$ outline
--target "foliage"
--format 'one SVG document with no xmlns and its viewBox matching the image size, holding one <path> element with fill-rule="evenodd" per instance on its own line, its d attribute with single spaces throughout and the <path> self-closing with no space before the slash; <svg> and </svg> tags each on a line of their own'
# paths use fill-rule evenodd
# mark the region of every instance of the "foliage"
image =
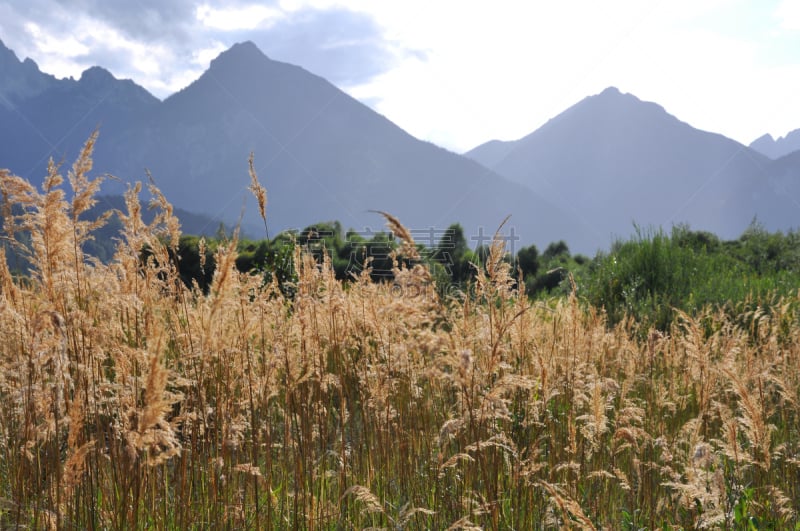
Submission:
<svg viewBox="0 0 800 531">
<path fill-rule="evenodd" d="M 516 261 L 517 268 L 524 277 L 535 277 L 540 268 L 541 264 L 537 247 L 534 244 L 519 250 L 517 254 Z"/>
<path fill-rule="evenodd" d="M 800 233 L 769 233 L 755 221 L 738 240 L 722 241 L 711 233 L 692 230 L 686 225 L 674 226 L 670 235 L 659 229 L 644 230 L 637 227 L 635 236 L 626 241 L 618 240 L 608 252 L 599 252 L 593 260 L 581 255 L 571 256 L 565 242 L 553 242 L 537 259 L 535 273 L 524 266 L 529 250 L 523 249 L 518 253 L 517 263 L 525 276 L 526 293 L 534 299 L 569 295 L 575 288 L 579 297 L 606 312 L 611 326 L 631 316 L 646 330 L 651 325 L 663 331 L 669 328 L 678 310 L 697 315 L 707 306 L 735 313 L 739 303 L 746 301 L 752 305 L 768 305 L 778 297 L 795 295 L 800 281 Z"/>
</svg>

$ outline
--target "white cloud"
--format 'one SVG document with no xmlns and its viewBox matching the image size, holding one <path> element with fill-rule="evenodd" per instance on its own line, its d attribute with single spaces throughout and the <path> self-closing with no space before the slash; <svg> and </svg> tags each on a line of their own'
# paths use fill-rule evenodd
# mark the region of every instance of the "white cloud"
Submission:
<svg viewBox="0 0 800 531">
<path fill-rule="evenodd" d="M 723 134 L 746 144 L 765 133 L 779 134 L 800 127 L 800 108 L 794 95 L 800 88 L 800 64 L 770 61 L 777 43 L 756 32 L 734 35 L 707 24 L 675 23 L 662 24 L 663 17 L 660 13 L 655 20 L 641 29 L 642 35 L 634 40 L 635 45 L 620 51 L 606 66 L 601 76 L 604 81 L 617 80 L 621 87 L 643 99 L 658 102 L 670 113 L 698 128 Z"/>
<path fill-rule="evenodd" d="M 779 5 L 775 11 L 775 14 L 779 20 L 782 29 L 794 31 L 800 31 L 800 3 L 796 0 L 783 0 Z"/>
<path fill-rule="evenodd" d="M 181 57 L 173 57 L 169 64 L 175 66 L 183 64 L 181 68 L 168 68 L 165 76 L 150 77 L 147 84 L 149 90 L 157 96 L 166 97 L 186 87 L 198 78 L 209 66 L 211 61 L 229 47 L 219 41 L 213 41 L 210 46 L 193 52 L 189 62 L 192 66 L 182 63 Z"/>
<path fill-rule="evenodd" d="M 72 35 L 58 35 L 32 22 L 24 23 L 24 30 L 30 37 L 30 42 L 34 44 L 16 51 L 22 56 L 30 57 L 36 61 L 40 69 L 59 78 L 74 77 L 79 77 L 82 71 L 91 66 L 88 62 L 81 60 L 81 56 L 85 56 L 90 50 L 89 46 L 82 42 Z"/>
<path fill-rule="evenodd" d="M 192 63 L 205 69 L 208 67 L 211 61 L 228 48 L 225 44 L 217 40 L 211 42 L 211 46 L 201 49 L 192 54 Z"/>
<path fill-rule="evenodd" d="M 36 48 L 33 52 L 42 71 L 61 77 L 78 78 L 85 69 L 98 64 L 111 71 L 115 77 L 132 79 L 159 95 L 163 96 L 182 88 L 195 79 L 208 65 L 207 61 L 201 68 L 190 68 L 181 62 L 174 51 L 164 44 L 136 40 L 122 35 L 118 29 L 102 21 L 82 15 L 75 15 L 70 30 L 60 33 L 50 28 L 46 30 L 34 23 L 26 23 L 25 28 L 31 36 Z M 89 58 L 89 53 L 101 53 L 101 57 L 115 59 L 114 64 Z M 198 62 L 206 58 L 208 50 L 198 52 Z"/>
<path fill-rule="evenodd" d="M 37 24 L 33 22 L 29 22 L 25 24 L 25 29 L 31 36 L 36 43 L 37 47 L 42 53 L 57 55 L 64 59 L 69 59 L 86 54 L 90 51 L 89 47 L 72 35 L 58 36 L 54 35 L 50 32 L 43 29 Z"/>
<path fill-rule="evenodd" d="M 352 89 L 354 94 L 378 99 L 377 108 L 413 134 L 442 143 L 454 150 L 465 150 L 492 138 L 513 139 L 528 133 L 559 111 L 586 95 L 594 70 L 639 21 L 644 10 L 638 3 L 630 2 L 627 8 L 611 12 L 594 3 L 586 3 L 584 16 L 576 17 L 575 6 L 562 4 L 521 3 L 508 1 L 490 5 L 475 3 L 416 3 L 409 9 L 387 9 L 376 16 L 387 28 L 387 36 L 406 47 L 425 51 L 425 62 L 411 55 L 397 68 L 366 85 Z"/>
<path fill-rule="evenodd" d="M 253 4 L 242 7 L 219 8 L 213 7 L 208 4 L 204 4 L 197 7 L 196 12 L 196 18 L 206 27 L 224 31 L 247 30 L 268 27 L 276 21 L 284 16 L 283 11 L 258 4 Z"/>
<path fill-rule="evenodd" d="M 110 8 L 100 20 L 92 10 L 68 9 L 61 3 L 51 2 L 48 19 L 29 16 L 24 25 L 14 20 L 28 3 L 0 4 L 0 37 L 22 57 L 30 56 L 47 72 L 60 76 L 76 76 L 93 63 L 103 65 L 119 77 L 129 77 L 161 97 L 184 87 L 199 76 L 213 58 L 236 41 L 251 37 L 272 57 L 297 63 L 330 79 L 352 85 L 343 87 L 413 134 L 460 151 L 492 138 L 513 139 L 527 134 L 575 102 L 610 85 L 663 105 L 668 111 L 690 124 L 747 142 L 768 131 L 776 137 L 800 126 L 800 105 L 794 95 L 800 90 L 800 65 L 793 31 L 800 30 L 800 0 L 785 0 L 770 6 L 742 0 L 675 0 L 655 3 L 632 0 L 541 2 L 458 0 L 411 0 L 397 1 L 351 0 L 281 0 L 268 5 L 244 0 L 231 5 L 215 0 L 181 4 L 182 21 L 159 28 L 176 17 L 171 9 L 145 16 L 141 22 L 154 21 L 152 38 L 131 31 L 139 22 L 123 24 Z M 349 10 L 362 17 L 308 17 L 323 10 Z"/>
<path fill-rule="evenodd" d="M 717 0 L 680 0 L 658 4 L 629 1 L 601 2 L 577 1 L 550 3 L 501 1 L 495 2 L 434 2 L 374 3 L 359 0 L 358 5 L 374 13 L 386 30 L 387 38 L 395 40 L 403 47 L 428 51 L 424 62 L 408 56 L 397 68 L 362 86 L 351 88 L 351 94 L 376 102 L 375 107 L 411 133 L 461 151 L 493 138 L 514 139 L 529 133 L 572 104 L 611 85 L 664 106 L 671 113 L 697 127 L 725 134 L 746 143 L 767 131 L 783 132 L 800 126 L 800 110 L 790 92 L 799 88 L 800 68 L 791 64 L 773 68 L 761 62 L 766 44 L 758 41 L 757 31 L 731 36 L 720 19 L 748 6 Z"/>
<path fill-rule="evenodd" d="M 339 0 L 279 0 L 278 3 L 281 9 L 287 12 L 293 12 L 305 9 L 329 9 L 337 7 L 342 7 L 348 9 L 355 9 L 351 2 Z M 364 9 L 359 9 L 360 11 L 364 11 Z"/>
</svg>

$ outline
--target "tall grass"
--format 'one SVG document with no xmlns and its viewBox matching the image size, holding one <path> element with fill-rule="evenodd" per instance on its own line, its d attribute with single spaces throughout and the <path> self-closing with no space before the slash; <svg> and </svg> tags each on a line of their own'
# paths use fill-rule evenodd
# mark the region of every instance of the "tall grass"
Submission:
<svg viewBox="0 0 800 531">
<path fill-rule="evenodd" d="M 771 235 L 752 226 L 739 241 L 722 243 L 711 234 L 691 232 L 685 227 L 677 226 L 670 236 L 661 230 L 645 230 L 638 228 L 636 236 L 627 241 L 617 242 L 609 254 L 599 254 L 591 263 L 575 272 L 579 289 L 593 305 L 604 308 L 612 325 L 620 322 L 629 315 L 634 316 L 647 332 L 649 325 L 666 332 L 673 322 L 677 308 L 697 316 L 708 306 L 734 310 L 737 304 L 746 301 L 752 306 L 774 303 L 781 295 L 793 299 L 800 279 L 794 233 Z M 768 244 L 773 246 L 774 257 L 768 260 L 766 251 L 761 252 L 755 247 Z"/>
<path fill-rule="evenodd" d="M 404 240 L 405 257 L 397 256 L 393 284 L 372 282 L 368 269 L 347 283 L 337 280 L 328 260 L 319 261 L 295 248 L 293 260 L 297 280 L 288 299 L 278 284 L 236 271 L 236 238 L 215 250 L 216 268 L 208 290 L 185 287 L 174 261 L 180 227 L 164 197 L 151 187 L 158 214 L 151 224 L 142 222 L 139 185 L 129 190 L 114 259 L 105 265 L 82 251 L 101 220 L 82 219 L 100 182 L 88 178 L 93 137 L 68 175 L 73 199 L 67 201 L 58 167 L 52 166 L 41 191 L 7 172 L 0 173 L 0 187 L 5 207 L 5 241 L 32 262 L 31 278 L 14 277 L 0 254 L 0 528 L 116 529 L 172 528 L 301 529 L 469 529 L 738 527 L 750 523 L 785 528 L 797 525 L 800 473 L 798 424 L 800 329 L 791 299 L 732 318 L 723 313 L 681 314 L 667 331 L 634 335 L 635 323 L 625 319 L 610 327 L 604 314 L 573 296 L 535 305 L 515 289 L 500 239 L 495 240 L 472 294 L 440 300 L 428 270 L 416 260 L 412 238 L 395 217 L 387 216 L 391 229 Z"/>
</svg>

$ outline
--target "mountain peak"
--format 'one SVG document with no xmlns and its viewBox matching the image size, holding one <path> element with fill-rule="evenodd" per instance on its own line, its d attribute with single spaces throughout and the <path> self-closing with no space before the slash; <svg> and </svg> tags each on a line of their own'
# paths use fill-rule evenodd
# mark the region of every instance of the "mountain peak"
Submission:
<svg viewBox="0 0 800 531">
<path fill-rule="evenodd" d="M 267 56 L 251 41 L 245 41 L 240 43 L 235 44 L 227 50 L 219 54 L 216 58 L 211 61 L 210 69 L 218 68 L 222 65 L 229 64 L 244 65 L 257 61 L 267 59 Z"/>
<path fill-rule="evenodd" d="M 612 95 L 622 95 L 622 94 L 618 88 L 614 86 L 610 86 L 605 89 L 599 94 L 600 96 L 607 95 L 605 96 Z"/>
<path fill-rule="evenodd" d="M 45 90 L 56 81 L 54 77 L 48 74 L 43 74 L 39 69 L 37 64 L 30 58 L 20 61 L 14 51 L 6 47 L 0 39 L 0 95 L 7 99 L 17 100 L 35 96 Z"/>
<path fill-rule="evenodd" d="M 601 102 L 631 102 L 644 103 L 639 98 L 632 94 L 620 91 L 616 86 L 609 86 L 601 92 L 593 96 L 589 96 L 586 100 L 595 100 Z"/>
<path fill-rule="evenodd" d="M 16 60 L 17 60 L 16 56 L 12 50 L 5 46 L 1 38 L 0 40 L 0 58 L 3 58 L 12 57 Z"/>
<path fill-rule="evenodd" d="M 79 84 L 91 91 L 100 90 L 106 90 L 112 87 L 118 80 L 107 70 L 98 66 L 92 66 L 83 72 L 79 80 Z"/>
<path fill-rule="evenodd" d="M 662 227 L 681 222 L 731 238 L 756 214 L 785 222 L 789 210 L 773 213 L 767 203 L 772 199 L 757 199 L 771 193 L 763 176 L 766 161 L 740 144 L 721 135 L 701 131 L 676 118 L 659 105 L 609 86 L 600 93 L 585 98 L 522 139 L 511 143 L 483 145 L 469 154 L 496 172 L 536 191 L 547 200 L 581 220 L 600 238 L 630 234 L 632 221 L 643 227 Z"/>
<path fill-rule="evenodd" d="M 85 94 L 126 105 L 151 105 L 159 101 L 145 89 L 129 79 L 118 79 L 107 69 L 97 66 L 92 66 L 83 72 L 76 86 Z"/>
<path fill-rule="evenodd" d="M 244 53 L 250 53 L 248 54 L 256 53 L 260 55 L 264 55 L 258 47 L 252 41 L 249 40 L 237 43 L 236 43 L 228 50 L 229 52 Z"/>
<path fill-rule="evenodd" d="M 21 63 L 13 50 L 10 49 L 5 46 L 2 40 L 0 40 L 0 73 L 4 76 L 9 76 L 12 68 L 18 68 Z"/>
<path fill-rule="evenodd" d="M 789 132 L 783 136 L 776 139 L 770 134 L 765 134 L 760 137 L 751 143 L 749 147 L 773 159 L 777 159 L 795 151 L 800 150 L 800 129 Z"/>
<path fill-rule="evenodd" d="M 83 72 L 80 79 L 81 82 L 106 82 L 115 80 L 114 76 L 109 71 L 102 67 L 98 66 L 92 66 Z"/>
<path fill-rule="evenodd" d="M 21 68 L 28 73 L 33 72 L 41 74 L 37 63 L 32 58 L 26 57 L 22 62 L 13 50 L 5 46 L 2 40 L 0 40 L 0 73 L 9 76 L 13 75 L 10 71 L 11 68 L 17 69 Z"/>
</svg>

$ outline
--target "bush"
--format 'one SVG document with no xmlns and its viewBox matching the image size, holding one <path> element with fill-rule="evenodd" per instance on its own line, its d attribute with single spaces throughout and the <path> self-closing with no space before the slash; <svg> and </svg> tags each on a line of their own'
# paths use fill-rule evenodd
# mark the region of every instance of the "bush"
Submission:
<svg viewBox="0 0 800 531">
<path fill-rule="evenodd" d="M 796 289 L 798 276 L 783 236 L 751 231 L 745 233 L 739 241 L 722 243 L 711 233 L 690 231 L 684 226 L 678 226 L 668 235 L 661 230 L 644 231 L 637 228 L 637 235 L 629 241 L 615 243 L 610 253 L 598 255 L 582 276 L 580 283 L 590 303 L 606 310 L 610 324 L 618 323 L 628 314 L 646 326 L 651 324 L 665 331 L 672 323 L 675 308 L 693 314 L 707 306 L 724 307 L 736 302 L 752 298 L 757 302 L 769 300 L 775 295 L 790 294 Z"/>
</svg>

